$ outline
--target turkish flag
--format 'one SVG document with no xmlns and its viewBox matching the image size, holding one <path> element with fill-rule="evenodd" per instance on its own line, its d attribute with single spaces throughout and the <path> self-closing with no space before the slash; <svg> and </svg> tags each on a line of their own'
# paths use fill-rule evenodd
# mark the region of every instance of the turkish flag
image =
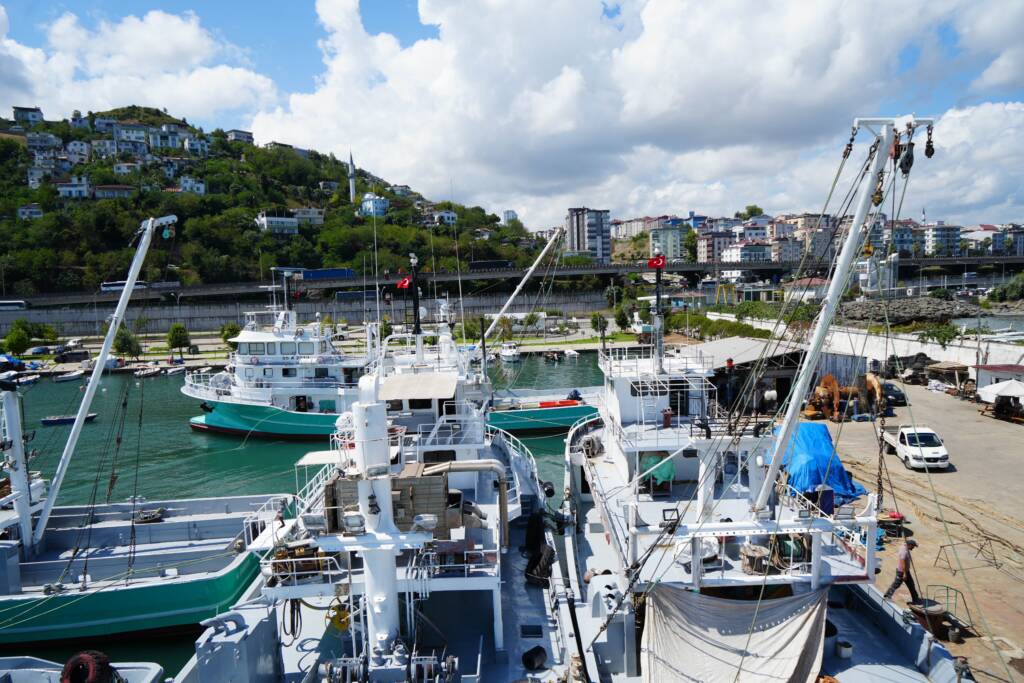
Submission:
<svg viewBox="0 0 1024 683">
<path fill-rule="evenodd" d="M 397 282 L 396 287 L 400 289 L 407 289 L 410 287 L 412 280 L 411 276 L 406 276 Z"/>
<path fill-rule="evenodd" d="M 649 268 L 658 269 L 663 269 L 666 265 L 666 257 L 663 255 L 658 255 L 648 260 L 647 264 Z"/>
</svg>

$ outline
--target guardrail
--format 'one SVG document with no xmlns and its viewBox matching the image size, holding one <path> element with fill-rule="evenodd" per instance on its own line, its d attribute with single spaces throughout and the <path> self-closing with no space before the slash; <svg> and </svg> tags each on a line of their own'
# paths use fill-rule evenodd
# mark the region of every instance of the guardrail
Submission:
<svg viewBox="0 0 1024 683">
<path fill-rule="evenodd" d="M 271 524 L 281 516 L 283 518 L 288 506 L 293 500 L 293 496 L 289 495 L 270 497 L 258 508 L 245 517 L 243 521 L 244 536 L 246 547 L 252 545 L 256 538 Z"/>
</svg>

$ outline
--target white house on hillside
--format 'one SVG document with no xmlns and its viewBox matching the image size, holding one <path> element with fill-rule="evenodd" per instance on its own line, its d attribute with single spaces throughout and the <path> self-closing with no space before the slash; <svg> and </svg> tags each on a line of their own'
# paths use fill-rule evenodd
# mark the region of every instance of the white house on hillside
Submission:
<svg viewBox="0 0 1024 683">
<path fill-rule="evenodd" d="M 31 203 L 17 207 L 17 215 L 20 220 L 33 220 L 43 216 L 43 211 L 38 203 Z"/>
<path fill-rule="evenodd" d="M 457 222 L 457 214 L 451 210 L 442 210 L 433 213 L 432 219 L 435 225 L 455 225 Z"/>
<path fill-rule="evenodd" d="M 243 142 L 253 144 L 254 142 L 254 137 L 252 132 L 235 129 L 226 131 L 227 140 L 233 142 Z"/>
<path fill-rule="evenodd" d="M 43 115 L 39 107 L 25 107 L 13 106 L 13 117 L 16 122 L 29 126 L 44 122 Z"/>
<path fill-rule="evenodd" d="M 265 211 L 261 211 L 257 216 L 254 221 L 256 225 L 261 231 L 279 235 L 293 235 L 298 234 L 298 219 L 292 216 L 287 217 L 268 215 Z"/>
<path fill-rule="evenodd" d="M 72 164 L 80 164 L 88 162 L 91 149 L 91 145 L 87 142 L 79 140 L 73 140 L 68 142 L 65 148 L 66 155 Z"/>
<path fill-rule="evenodd" d="M 67 181 L 55 183 L 55 186 L 61 198 L 76 199 L 84 199 L 90 197 L 90 187 L 88 177 L 84 176 L 71 176 Z"/>
<path fill-rule="evenodd" d="M 92 141 L 91 146 L 92 154 L 98 158 L 107 158 L 116 156 L 117 152 L 117 145 L 115 141 L 111 139 L 100 139 Z"/>
<path fill-rule="evenodd" d="M 292 214 L 300 224 L 306 224 L 316 226 L 324 225 L 324 209 L 312 207 L 303 207 L 290 210 Z"/>
<path fill-rule="evenodd" d="M 205 195 L 206 191 L 205 183 L 204 181 L 183 175 L 180 179 L 179 184 L 180 190 L 183 192 L 187 192 L 199 195 Z"/>
</svg>

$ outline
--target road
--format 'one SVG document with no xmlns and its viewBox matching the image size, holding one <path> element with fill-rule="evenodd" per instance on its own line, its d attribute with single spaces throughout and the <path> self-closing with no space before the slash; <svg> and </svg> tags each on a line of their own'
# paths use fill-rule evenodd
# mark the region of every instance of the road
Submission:
<svg viewBox="0 0 1024 683">
<path fill-rule="evenodd" d="M 917 386 L 905 387 L 911 406 L 896 408 L 896 418 L 887 418 L 887 424 L 911 423 L 933 427 L 944 440 L 954 465 L 949 471 L 933 471 L 931 478 L 923 471 L 907 471 L 894 455 L 884 455 L 895 496 L 895 506 L 910 518 L 909 527 L 920 544 L 913 557 L 921 593 L 931 585 L 947 585 L 963 592 L 973 619 L 983 633 L 982 613 L 1007 659 L 1016 659 L 1018 668 L 1024 666 L 1024 566 L 1024 472 L 1024 427 L 978 415 L 980 406 Z M 875 491 L 878 468 L 878 447 L 872 423 L 829 424 L 845 466 L 870 491 Z M 1009 680 L 991 644 L 980 638 L 968 638 L 962 646 L 950 645 L 955 654 L 967 656 L 979 680 Z M 965 571 L 955 573 L 935 562 L 941 546 L 948 543 L 968 540 L 973 544 L 956 547 Z M 877 585 L 883 592 L 893 578 L 896 544 L 890 543 L 880 555 L 883 567 Z M 998 567 L 992 566 L 977 557 L 978 543 L 988 538 Z M 888 482 L 884 484 L 885 506 L 891 509 L 894 504 Z M 894 596 L 900 605 L 909 598 L 903 587 Z M 958 563 L 953 554 L 947 554 L 954 569 Z M 1022 669 L 1011 669 L 1018 678 Z"/>
<path fill-rule="evenodd" d="M 801 266 L 801 262 L 686 263 L 682 262 L 669 262 L 665 269 L 666 273 L 707 275 L 729 270 L 742 270 L 764 275 L 779 275 L 795 271 Z M 166 290 L 138 290 L 132 294 L 134 299 L 160 299 L 163 295 L 171 294 L 190 299 L 266 295 L 256 282 L 211 284 L 179 288 L 173 292 Z M 1018 268 L 1024 264 L 1024 255 L 950 258 L 944 257 L 906 258 L 900 261 L 900 270 L 916 277 L 919 268 L 931 266 L 957 266 L 965 270 L 976 270 L 979 265 L 999 264 Z M 635 263 L 588 264 L 557 267 L 549 276 L 560 278 L 599 275 L 620 276 L 646 270 L 646 262 Z M 115 292 L 70 292 L 68 293 L 37 295 L 25 299 L 33 306 L 59 306 L 92 304 L 116 301 L 119 294 Z M 453 282 L 457 280 L 490 280 L 494 279 L 517 280 L 525 274 L 526 268 L 498 269 L 456 272 L 420 273 L 422 282 Z M 317 289 L 373 288 L 375 284 L 383 287 L 392 286 L 403 276 L 395 272 L 378 278 L 357 276 L 349 278 L 303 281 L 300 287 L 307 290 Z M 816 266 L 805 265 L 804 270 L 815 270 Z M 950 278 L 951 286 L 956 284 L 956 276 Z"/>
</svg>

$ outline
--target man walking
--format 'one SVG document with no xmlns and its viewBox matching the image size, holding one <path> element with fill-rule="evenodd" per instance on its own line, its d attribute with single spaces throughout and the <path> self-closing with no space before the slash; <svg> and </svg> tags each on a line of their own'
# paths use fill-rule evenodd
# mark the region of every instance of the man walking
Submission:
<svg viewBox="0 0 1024 683">
<path fill-rule="evenodd" d="M 911 569 L 912 561 L 911 553 L 918 545 L 917 541 L 913 539 L 907 539 L 901 547 L 897 555 L 897 562 L 895 578 L 885 594 L 884 598 L 891 599 L 895 591 L 904 583 L 911 595 L 911 604 L 916 604 L 921 602 L 917 592 Z"/>
</svg>

